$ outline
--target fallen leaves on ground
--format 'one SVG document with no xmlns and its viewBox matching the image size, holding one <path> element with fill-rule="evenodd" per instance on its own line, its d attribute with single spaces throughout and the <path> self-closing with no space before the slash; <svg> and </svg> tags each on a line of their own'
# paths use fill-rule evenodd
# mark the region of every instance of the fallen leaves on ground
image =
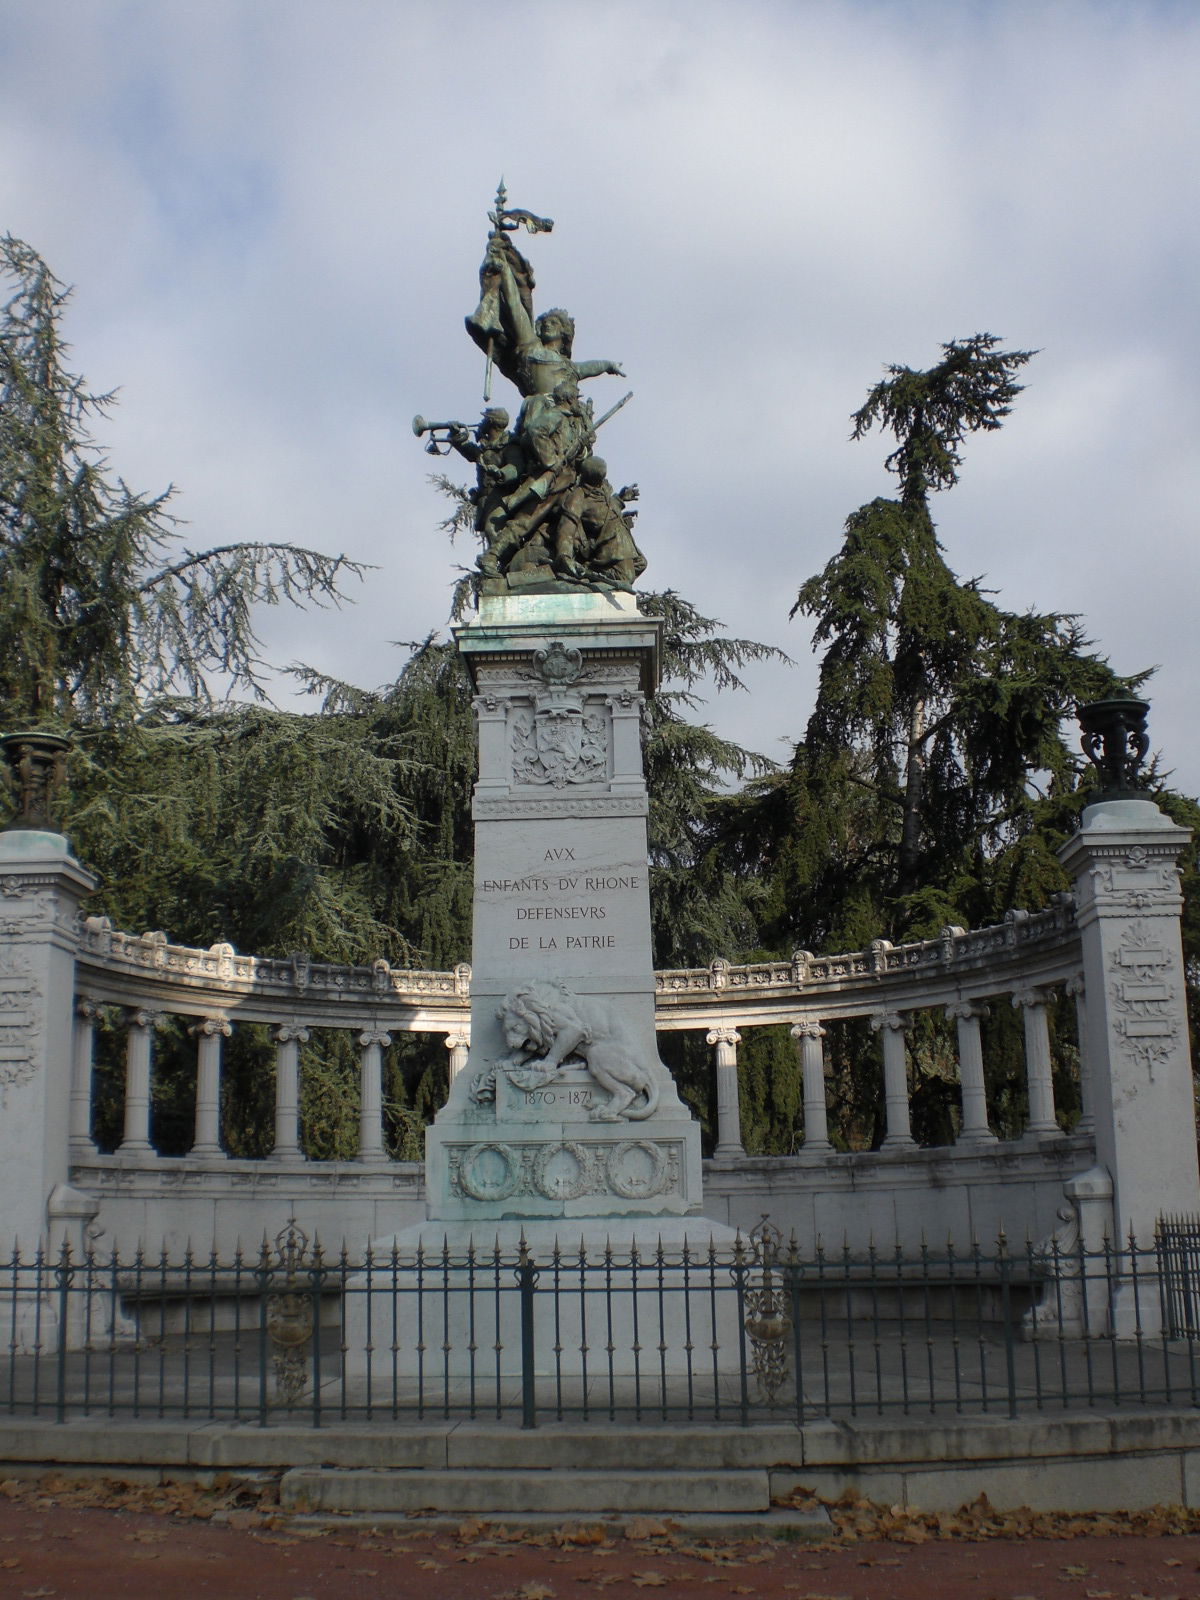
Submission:
<svg viewBox="0 0 1200 1600">
<path fill-rule="evenodd" d="M 215 1476 L 210 1484 L 187 1482 L 154 1484 L 127 1480 L 118 1476 L 99 1478 L 71 1478 L 67 1473 L 51 1473 L 36 1479 L 12 1478 L 0 1481 L 0 1497 L 42 1508 L 62 1507 L 135 1511 L 209 1520 L 220 1515 L 233 1526 L 257 1527 L 278 1517 L 277 1485 L 269 1482 L 244 1483 L 224 1474 Z"/>
<path fill-rule="evenodd" d="M 670 1520 L 643 1515 L 608 1524 L 574 1520 L 548 1530 L 495 1525 L 477 1517 L 466 1518 L 449 1536 L 411 1526 L 410 1532 L 340 1528 L 299 1526 L 278 1508 L 278 1483 L 266 1477 L 247 1482 L 223 1473 L 203 1482 L 140 1483 L 119 1477 L 75 1478 L 60 1470 L 41 1477 L 0 1479 L 0 1498 L 38 1509 L 57 1507 L 116 1510 L 219 1521 L 254 1534 L 261 1542 L 284 1545 L 300 1540 L 324 1539 L 364 1552 L 402 1552 L 406 1541 L 436 1537 L 454 1560 L 453 1547 L 486 1547 L 490 1555 L 503 1556 L 521 1545 L 561 1550 L 584 1549 L 595 1559 L 613 1555 L 621 1541 L 639 1544 L 645 1556 L 685 1557 L 725 1568 L 769 1557 L 758 1541 L 695 1538 Z M 1131 1512 L 1071 1513 L 995 1508 L 984 1494 L 955 1511 L 932 1512 L 871 1502 L 849 1491 L 836 1501 L 823 1500 L 809 1489 L 801 1488 L 774 1503 L 787 1508 L 829 1512 L 831 1546 L 881 1541 L 914 1546 L 937 1540 L 1068 1539 L 1101 1536 L 1151 1536 L 1200 1534 L 1200 1510 L 1170 1504 Z M 1059 1583 L 1082 1584 L 1090 1574 L 1085 1566 L 1063 1566 Z M 144 1530 L 125 1537 L 144 1546 L 160 1542 L 166 1535 Z M 1072 1588 L 1088 1600 L 1106 1600 L 1106 1591 Z M 3 1558 L 0 1569 L 13 1570 L 11 1558 Z M 441 1570 L 438 1564 L 422 1562 L 426 1570 Z"/>
<path fill-rule="evenodd" d="M 798 1489 L 794 1494 L 774 1502 L 779 1506 L 811 1510 L 823 1505 L 829 1514 L 837 1543 L 888 1541 L 917 1545 L 934 1539 L 969 1540 L 1048 1538 L 1057 1539 L 1103 1536 L 1156 1536 L 1200 1533 L 1200 1510 L 1171 1505 L 1138 1510 L 1095 1513 L 1038 1512 L 1026 1507 L 1004 1510 L 993 1507 L 985 1494 L 952 1512 L 931 1512 L 894 1505 L 889 1507 L 865 1500 L 850 1490 L 836 1501 L 822 1501 L 807 1489 Z M 1087 1568 L 1064 1569 L 1069 1578 L 1087 1576 Z"/>
</svg>

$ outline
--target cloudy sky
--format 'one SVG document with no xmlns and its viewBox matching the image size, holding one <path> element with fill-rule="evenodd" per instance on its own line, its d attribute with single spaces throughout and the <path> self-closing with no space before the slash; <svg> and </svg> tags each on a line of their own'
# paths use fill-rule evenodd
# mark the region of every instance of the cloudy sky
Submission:
<svg viewBox="0 0 1200 1600">
<path fill-rule="evenodd" d="M 798 665 L 752 672 L 752 695 L 712 701 L 706 714 L 717 728 L 777 757 L 804 730 L 816 678 L 806 625 L 787 619 L 798 585 L 835 554 L 846 514 L 888 486 L 880 438 L 850 444 L 848 418 L 887 362 L 929 366 L 943 341 L 987 329 L 1039 354 L 1007 428 L 969 443 L 962 483 L 935 506 L 949 563 L 962 576 L 983 576 L 1006 608 L 1074 611 L 1121 672 L 1158 663 L 1151 732 L 1181 787 L 1200 793 L 1194 693 L 1200 676 L 1197 295 L 1200 9 L 1192 0 L 682 0 L 507 0 L 9 0 L 0 10 L 0 225 L 33 244 L 76 291 L 67 329 L 78 370 L 122 399 L 103 436 L 113 465 L 138 490 L 177 485 L 192 544 L 276 538 L 344 552 L 377 566 L 347 611 L 264 619 L 270 652 L 369 685 L 395 676 L 401 642 L 444 626 L 455 563 L 473 559 L 436 530 L 443 509 L 409 425 L 413 414 L 474 419 L 481 403 L 482 359 L 464 332 L 497 179 L 505 174 L 512 203 L 556 218 L 554 234 L 530 242 L 540 305 L 563 304 L 577 317 L 576 355 L 619 359 L 629 375 L 590 386 L 599 409 L 635 389 L 603 440 L 614 481 L 641 484 L 639 534 L 654 587 L 673 587 L 734 631 L 782 646 Z"/>
</svg>

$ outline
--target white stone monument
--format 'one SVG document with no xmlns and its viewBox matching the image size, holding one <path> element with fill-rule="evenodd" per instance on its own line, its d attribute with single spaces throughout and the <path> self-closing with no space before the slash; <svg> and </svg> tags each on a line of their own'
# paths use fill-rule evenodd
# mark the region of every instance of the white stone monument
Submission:
<svg viewBox="0 0 1200 1600">
<path fill-rule="evenodd" d="M 536 1369 L 547 1371 L 556 1344 L 569 1351 L 589 1342 L 586 1317 L 613 1317 L 606 1333 L 612 1372 L 629 1375 L 639 1361 L 633 1284 L 654 1285 L 654 1312 L 681 1330 L 691 1319 L 707 1350 L 716 1341 L 737 1364 L 736 1297 L 704 1293 L 710 1250 L 730 1251 L 735 1232 L 702 1215 L 700 1130 L 658 1054 L 655 1033 L 642 732 L 646 696 L 658 686 L 659 623 L 641 616 L 632 594 L 581 590 L 483 595 L 477 617 L 456 632 L 475 687 L 480 767 L 474 796 L 475 871 L 470 1050 L 426 1136 L 428 1222 L 373 1244 L 376 1262 L 422 1255 L 435 1277 L 443 1260 L 450 1286 L 441 1341 L 451 1370 L 462 1375 L 474 1349 L 500 1349 L 506 1370 L 518 1371 L 517 1301 L 462 1294 L 468 1253 L 485 1269 L 498 1250 L 509 1264 L 522 1248 L 543 1271 L 559 1258 L 569 1270 L 610 1257 L 606 1306 L 583 1311 L 580 1293 L 537 1296 Z M 656 1370 L 685 1371 L 689 1353 L 683 1336 L 652 1356 Z M 346 1344 L 353 1362 L 366 1308 L 351 1295 Z M 414 1357 L 406 1346 L 397 1353 L 400 1368 L 411 1376 Z"/>
<path fill-rule="evenodd" d="M 1087 1001 L 1087 1048 L 1097 1164 L 1112 1179 L 1112 1243 L 1119 1247 L 1132 1238 L 1142 1247 L 1152 1245 L 1160 1216 L 1200 1215 L 1194 1088 L 1187 1029 L 1186 986 L 1180 931 L 1181 900 L 1177 861 L 1190 836 L 1146 797 L 1106 800 L 1084 809 L 1081 828 L 1058 852 L 1074 881 Z"/>
<path fill-rule="evenodd" d="M 640 743 L 645 696 L 657 687 L 658 624 L 641 616 L 630 594 L 576 593 L 483 596 L 478 618 L 456 633 L 478 694 L 479 772 L 475 795 L 475 875 L 470 1054 L 426 1139 L 429 1217 L 474 1227 L 506 1220 L 553 1223 L 569 1234 L 584 1219 L 646 1219 L 643 1237 L 655 1238 L 659 1222 L 700 1212 L 700 1132 L 658 1055 L 655 1037 L 646 829 L 647 799 Z"/>
</svg>

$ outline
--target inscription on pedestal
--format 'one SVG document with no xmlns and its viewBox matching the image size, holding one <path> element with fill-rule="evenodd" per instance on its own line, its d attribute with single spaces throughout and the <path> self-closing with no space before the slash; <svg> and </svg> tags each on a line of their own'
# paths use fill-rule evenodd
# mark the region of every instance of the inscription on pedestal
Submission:
<svg viewBox="0 0 1200 1600">
<path fill-rule="evenodd" d="M 637 904 L 647 891 L 646 871 L 629 866 L 585 867 L 576 863 L 576 846 L 553 845 L 529 852 L 542 855 L 537 869 L 515 876 L 482 876 L 476 884 L 476 907 L 494 920 L 504 950 L 515 958 L 526 954 L 556 957 L 562 952 L 616 951 L 621 945 L 620 923 L 636 915 Z"/>
</svg>

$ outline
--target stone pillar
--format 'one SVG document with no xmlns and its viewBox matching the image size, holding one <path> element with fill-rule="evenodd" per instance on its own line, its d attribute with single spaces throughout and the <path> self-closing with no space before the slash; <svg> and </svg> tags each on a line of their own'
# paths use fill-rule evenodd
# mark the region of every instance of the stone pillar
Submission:
<svg viewBox="0 0 1200 1600">
<path fill-rule="evenodd" d="M 360 1057 L 360 1115 L 357 1160 L 361 1162 L 381 1161 L 384 1157 L 382 1122 L 382 1053 L 392 1042 L 392 1036 L 387 1032 L 376 1030 L 366 1030 L 359 1035 Z"/>
<path fill-rule="evenodd" d="M 445 1047 L 449 1053 L 448 1075 L 450 1085 L 466 1065 L 470 1044 L 470 1033 L 466 1031 L 459 1031 L 446 1036 L 444 1040 Z"/>
<path fill-rule="evenodd" d="M 962 1101 L 962 1125 L 957 1142 L 961 1144 L 995 1143 L 997 1138 L 989 1126 L 981 1040 L 981 1019 L 988 1014 L 988 1007 L 977 1002 L 959 1001 L 946 1007 L 946 1017 L 956 1023 L 960 1082 Z"/>
<path fill-rule="evenodd" d="M 150 1138 L 150 1093 L 153 1032 L 160 1018 L 158 1014 L 148 1010 L 138 1009 L 127 1012 L 126 1069 L 123 1140 L 118 1148 L 120 1154 L 133 1155 L 154 1153 Z"/>
<path fill-rule="evenodd" d="M 474 712 L 479 753 L 479 774 L 476 787 L 476 794 L 485 794 L 491 791 L 501 797 L 507 793 L 508 785 L 502 774 L 504 770 L 507 745 L 510 702 L 504 695 L 486 694 L 477 697 L 474 703 Z"/>
<path fill-rule="evenodd" d="M 1048 991 L 1032 986 L 1016 990 L 1011 997 L 1012 1007 L 1023 1011 L 1025 1056 L 1028 1097 L 1028 1119 L 1025 1131 L 1026 1136 L 1043 1137 L 1058 1136 L 1061 1132 L 1055 1114 L 1051 1066 L 1051 1056 L 1047 1009 L 1051 997 Z"/>
<path fill-rule="evenodd" d="M 642 741 L 646 702 L 658 684 L 661 623 L 642 615 L 632 593 L 485 584 L 475 616 L 453 631 L 475 690 L 479 759 L 473 806 L 475 843 L 469 1059 L 426 1135 L 426 1197 L 429 1220 L 478 1228 L 490 1247 L 498 1222 L 513 1222 L 530 1241 L 534 1223 L 549 1241 L 564 1222 L 572 1238 L 585 1217 L 610 1236 L 618 1224 L 657 1240 L 659 1219 L 677 1219 L 685 1228 L 702 1203 L 699 1129 L 658 1053 Z"/>
<path fill-rule="evenodd" d="M 1111 1251 L 1112 1184 L 1106 1169 L 1097 1166 L 1068 1180 L 1063 1187 L 1064 1201 L 1057 1214 L 1061 1225 L 1033 1251 L 1046 1270 L 1048 1281 L 1038 1304 L 1021 1319 L 1025 1339 L 1104 1337 L 1113 1331 L 1112 1316 L 1110 1263 L 1119 1269 L 1119 1260 Z"/>
<path fill-rule="evenodd" d="M 629 688 L 624 688 L 621 693 L 607 699 L 606 704 L 610 712 L 612 724 L 612 777 L 609 792 L 618 793 L 626 791 L 641 795 L 645 789 L 641 741 L 642 725 L 642 697 Z"/>
<path fill-rule="evenodd" d="M 272 1156 L 276 1160 L 294 1161 L 303 1159 L 299 1141 L 299 1046 L 309 1040 L 309 1030 L 294 1024 L 279 1024 L 271 1031 L 276 1050 L 275 1139 Z"/>
<path fill-rule="evenodd" d="M 32 1254 L 47 1235 L 49 1197 L 56 1187 L 68 1183 L 70 1114 L 75 1056 L 75 973 L 79 905 L 95 884 L 93 878 L 72 858 L 66 838 L 34 828 L 14 828 L 0 835 L 0 1208 L 4 1250 Z"/>
<path fill-rule="evenodd" d="M 737 1047 L 741 1040 L 740 1034 L 732 1027 L 711 1030 L 706 1036 L 707 1043 L 715 1048 L 718 1138 L 713 1154 L 717 1159 L 735 1159 L 744 1157 L 740 1121 L 740 1104 L 737 1065 Z"/>
<path fill-rule="evenodd" d="M 792 1026 L 790 1030 L 791 1037 L 798 1041 L 801 1057 L 804 1118 L 804 1141 L 801 1154 L 818 1154 L 832 1150 L 828 1134 L 824 1050 L 825 1031 L 818 1019 L 808 1018 Z"/>
<path fill-rule="evenodd" d="M 1081 1109 L 1079 1120 L 1074 1131 L 1081 1134 L 1094 1135 L 1095 1122 L 1087 1034 L 1086 984 L 1081 970 L 1068 979 L 1064 987 L 1067 994 L 1074 997 L 1075 1001 L 1079 1062 L 1079 1080 Z"/>
<path fill-rule="evenodd" d="M 222 1040 L 231 1036 L 232 1026 L 224 1017 L 208 1017 L 193 1025 L 189 1031 L 197 1040 L 197 1068 L 194 1142 L 189 1155 L 217 1159 L 225 1159 L 220 1136 L 221 1111 L 220 1100 L 221 1084 Z"/>
<path fill-rule="evenodd" d="M 1094 1117 L 1097 1160 L 1113 1181 L 1113 1241 L 1120 1248 L 1132 1236 L 1141 1246 L 1152 1245 L 1157 1217 L 1200 1214 L 1200 1185 L 1180 927 L 1182 905 L 1176 862 L 1190 836 L 1147 799 L 1122 799 L 1096 803 L 1084 809 L 1081 828 L 1058 852 L 1073 880 L 1087 994 L 1087 1049 L 1090 1108 Z"/>
<path fill-rule="evenodd" d="M 80 998 L 76 1001 L 73 1046 L 69 1136 L 73 1155 L 85 1159 L 96 1151 L 92 1130 L 92 1096 L 96 1021 L 102 1008 L 90 999 Z"/>
<path fill-rule="evenodd" d="M 884 1080 L 887 1132 L 881 1148 L 885 1150 L 916 1149 L 911 1129 L 905 1037 L 912 1025 L 910 1014 L 893 1011 L 879 1011 L 871 1018 L 871 1027 L 882 1034 Z"/>
</svg>

